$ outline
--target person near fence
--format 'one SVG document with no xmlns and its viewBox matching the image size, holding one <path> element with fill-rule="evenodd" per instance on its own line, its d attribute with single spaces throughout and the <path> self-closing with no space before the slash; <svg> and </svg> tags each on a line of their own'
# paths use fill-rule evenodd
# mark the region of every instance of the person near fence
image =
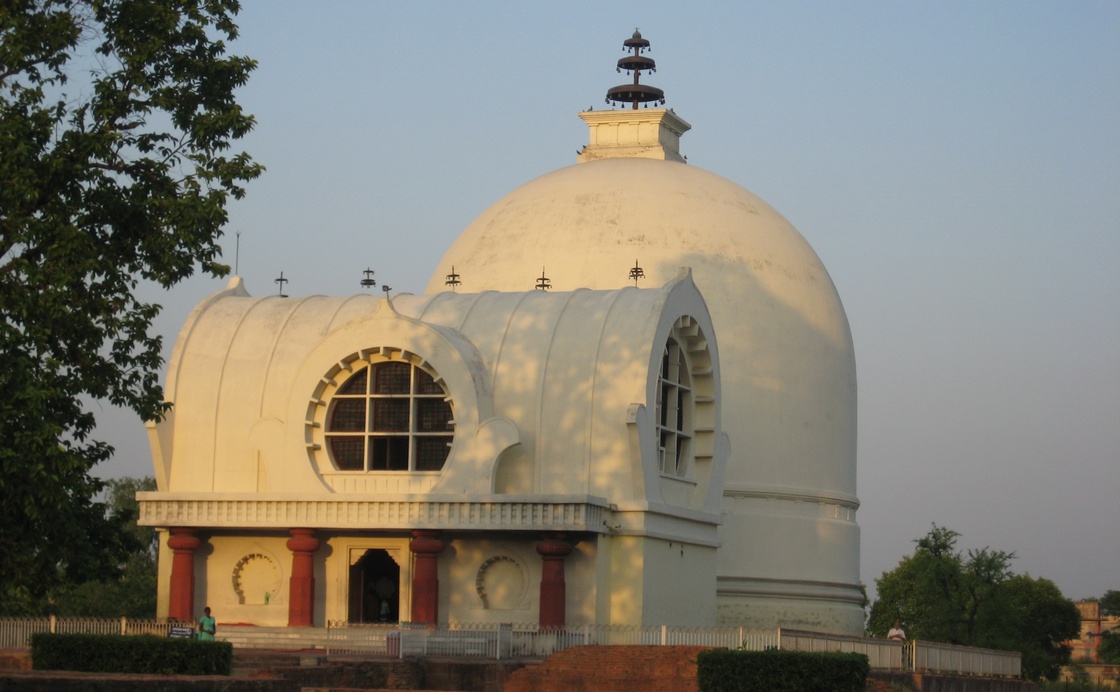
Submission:
<svg viewBox="0 0 1120 692">
<path fill-rule="evenodd" d="M 888 632 L 887 639 L 889 640 L 905 642 L 906 640 L 906 635 L 903 629 L 900 621 L 896 620 L 891 628 Z"/>
<path fill-rule="evenodd" d="M 205 606 L 204 614 L 200 619 L 198 625 L 198 640 L 215 641 L 216 625 L 215 619 L 211 614 L 211 609 Z"/>
</svg>

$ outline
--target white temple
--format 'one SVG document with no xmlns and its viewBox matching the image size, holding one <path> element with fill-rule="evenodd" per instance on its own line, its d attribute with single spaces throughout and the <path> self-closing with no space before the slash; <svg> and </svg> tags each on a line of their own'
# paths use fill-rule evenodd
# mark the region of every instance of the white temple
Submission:
<svg viewBox="0 0 1120 692">
<path fill-rule="evenodd" d="M 683 162 L 678 140 L 691 127 L 670 109 L 582 112 L 592 134 L 577 163 L 531 181 L 495 203 L 464 231 L 443 257 L 423 296 L 250 297 L 238 279 L 199 305 L 179 334 L 164 387 L 173 413 L 150 429 L 158 491 L 141 494 L 141 523 L 161 528 L 159 615 L 192 618 L 208 603 L 230 621 L 321 626 L 327 621 L 496 622 L 781 626 L 858 635 L 863 629 L 856 488 L 856 376 L 851 336 L 841 302 L 825 269 L 807 242 L 781 215 L 741 186 Z M 636 79 L 633 90 L 611 89 L 617 101 L 653 100 Z M 627 43 L 637 56 L 649 44 L 637 34 Z M 462 281 L 462 293 L 446 290 L 449 271 Z M 526 269 L 544 266 L 537 280 Z"/>
</svg>

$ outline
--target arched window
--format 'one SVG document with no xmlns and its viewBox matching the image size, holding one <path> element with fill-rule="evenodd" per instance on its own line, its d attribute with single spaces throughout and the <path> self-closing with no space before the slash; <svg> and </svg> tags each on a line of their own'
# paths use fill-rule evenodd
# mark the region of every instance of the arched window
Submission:
<svg viewBox="0 0 1120 692">
<path fill-rule="evenodd" d="M 400 471 L 439 472 L 446 461 L 453 436 L 452 407 L 444 390 L 429 372 L 407 362 L 388 361 L 373 364 L 354 373 L 339 388 L 331 399 L 326 422 L 326 439 L 332 463 L 340 471 Z"/>
<path fill-rule="evenodd" d="M 657 428 L 659 443 L 660 469 L 661 473 L 674 476 L 687 476 L 694 425 L 694 408 L 693 395 L 689 373 L 690 369 L 687 355 L 675 338 L 670 337 L 665 345 L 658 381 L 657 416 Z"/>
</svg>

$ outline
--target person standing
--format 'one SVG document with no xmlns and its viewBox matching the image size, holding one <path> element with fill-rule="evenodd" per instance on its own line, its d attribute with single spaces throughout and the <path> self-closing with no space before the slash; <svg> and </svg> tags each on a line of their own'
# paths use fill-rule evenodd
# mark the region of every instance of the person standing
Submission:
<svg viewBox="0 0 1120 692">
<path fill-rule="evenodd" d="M 198 624 L 199 628 L 198 639 L 204 641 L 215 641 L 216 623 L 211 614 L 211 609 L 205 606 L 204 614 L 200 619 Z"/>
<path fill-rule="evenodd" d="M 889 640 L 905 642 L 906 640 L 906 636 L 905 632 L 902 628 L 900 621 L 896 620 L 888 633 L 887 638 Z"/>
</svg>

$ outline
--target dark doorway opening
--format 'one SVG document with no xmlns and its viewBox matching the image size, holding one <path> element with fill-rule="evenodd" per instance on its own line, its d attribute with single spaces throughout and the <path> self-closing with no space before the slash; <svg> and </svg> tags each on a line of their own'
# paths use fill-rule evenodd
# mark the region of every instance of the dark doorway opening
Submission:
<svg viewBox="0 0 1120 692">
<path fill-rule="evenodd" d="M 385 549 L 368 549 L 357 562 L 350 567 L 349 592 L 349 611 L 348 620 L 352 623 L 395 623 L 399 621 L 399 612 L 400 568 Z"/>
</svg>

